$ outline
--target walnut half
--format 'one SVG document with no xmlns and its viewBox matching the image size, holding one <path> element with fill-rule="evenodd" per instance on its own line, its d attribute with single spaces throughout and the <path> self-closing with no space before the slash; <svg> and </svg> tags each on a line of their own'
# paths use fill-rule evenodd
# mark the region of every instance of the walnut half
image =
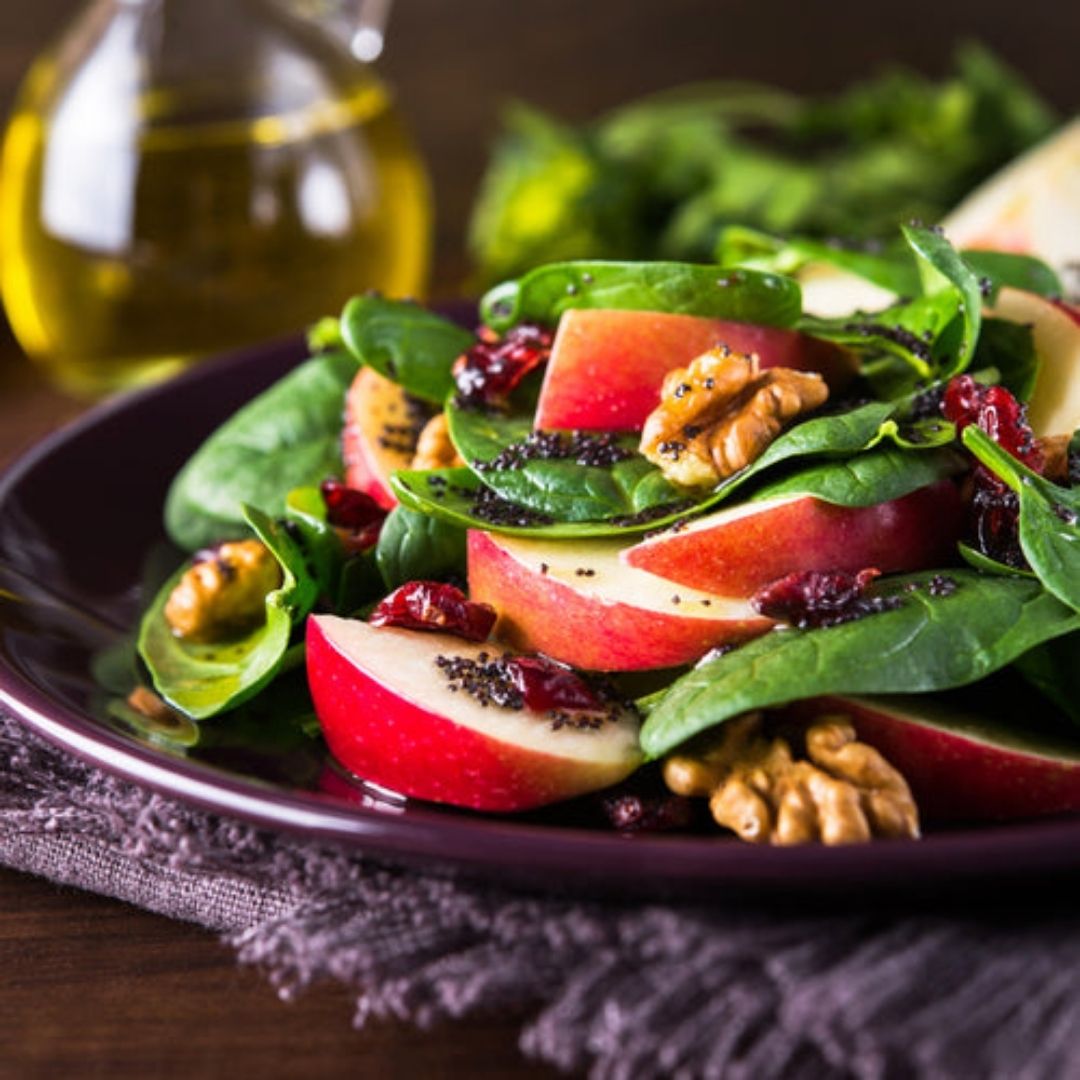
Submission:
<svg viewBox="0 0 1080 1080">
<path fill-rule="evenodd" d="M 223 641 L 253 629 L 265 616 L 265 596 L 282 584 L 281 568 L 267 547 L 256 539 L 224 543 L 197 556 L 172 591 L 165 606 L 164 615 L 174 635 L 196 643 L 211 643 Z"/>
<path fill-rule="evenodd" d="M 839 714 L 820 717 L 805 729 L 805 759 L 796 759 L 788 739 L 765 736 L 761 713 L 751 713 L 723 725 L 715 737 L 691 753 L 670 756 L 663 765 L 663 776 L 669 788 L 678 795 L 707 796 L 713 818 L 747 842 L 789 845 L 816 842 L 833 845 L 865 841 L 875 837 L 919 837 L 918 812 L 905 779 L 873 748 L 856 740 L 851 720 Z"/>
<path fill-rule="evenodd" d="M 790 420 L 825 403 L 829 390 L 820 374 L 775 367 L 760 373 L 756 355 L 733 353 L 727 348 L 715 348 L 697 357 L 688 367 L 673 369 L 665 378 L 661 391 L 661 402 L 645 421 L 640 448 L 643 455 L 660 467 L 668 480 L 685 487 L 711 486 L 754 461 Z"/>
<path fill-rule="evenodd" d="M 457 452 L 450 438 L 448 422 L 445 412 L 440 412 L 433 416 L 425 425 L 420 433 L 410 468 L 414 470 L 427 470 L 455 467 L 465 464 Z"/>
</svg>

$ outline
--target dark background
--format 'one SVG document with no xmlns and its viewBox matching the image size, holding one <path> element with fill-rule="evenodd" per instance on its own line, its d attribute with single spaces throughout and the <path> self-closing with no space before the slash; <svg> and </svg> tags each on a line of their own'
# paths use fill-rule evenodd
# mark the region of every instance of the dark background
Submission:
<svg viewBox="0 0 1080 1080">
<path fill-rule="evenodd" d="M 1080 4 L 1063 0 L 904 0 L 897 2 L 838 3 L 821 0 L 514 0 L 397 0 L 382 68 L 395 87 L 432 167 L 437 195 L 439 253 L 457 262 L 465 219 L 502 101 L 513 96 L 546 107 L 567 120 L 585 120 L 632 97 L 686 82 L 711 79 L 759 79 L 809 93 L 836 90 L 891 63 L 908 64 L 934 76 L 946 74 L 955 43 L 977 37 L 1024 73 L 1041 93 L 1065 112 L 1080 109 Z"/>
<path fill-rule="evenodd" d="M 548 108 L 567 120 L 582 121 L 631 97 L 684 82 L 708 79 L 754 79 L 810 92 L 835 90 L 890 63 L 904 63 L 936 76 L 945 73 L 955 43 L 977 37 L 1026 74 L 1036 88 L 1065 112 L 1080 107 L 1080 3 L 1057 0 L 914 0 L 852 4 L 809 0 L 520 0 L 397 0 L 390 21 L 387 50 L 378 65 L 395 89 L 432 169 L 438 205 L 437 288 L 450 292 L 461 275 L 463 226 L 503 100 L 514 96 Z M 0 4 L 0 114 L 7 111 L 18 77 L 39 49 L 81 5 L 71 0 L 6 0 Z"/>
<path fill-rule="evenodd" d="M 956 41 L 977 36 L 1027 74 L 1037 88 L 1066 112 L 1080 105 L 1080 3 L 1070 0 L 838 4 L 796 0 L 397 0 L 382 70 L 395 87 L 432 168 L 438 209 L 436 290 L 451 293 L 461 279 L 463 226 L 502 99 L 517 95 L 571 120 L 583 120 L 632 96 L 699 79 L 758 79 L 809 92 L 836 89 L 892 60 L 941 75 Z M 480 1018 L 427 1033 L 387 1025 L 360 1034 L 349 1030 L 350 1006 L 343 993 L 326 987 L 285 1008 L 258 973 L 236 970 L 231 953 L 201 930 L 6 871 L 0 871 L 0 1076 L 396 1077 L 550 1075 L 546 1069 L 526 1070 L 515 1053 L 515 1018 Z M 82 407 L 48 389 L 0 326 L 0 462 Z M 79 6 L 74 0 L 0 0 L 0 114 L 6 113 L 19 77 L 35 55 Z"/>
</svg>

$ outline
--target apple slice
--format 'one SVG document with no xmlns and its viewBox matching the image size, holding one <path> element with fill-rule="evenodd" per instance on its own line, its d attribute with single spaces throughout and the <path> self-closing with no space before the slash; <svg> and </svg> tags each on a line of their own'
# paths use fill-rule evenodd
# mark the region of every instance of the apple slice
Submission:
<svg viewBox="0 0 1080 1080">
<path fill-rule="evenodd" d="M 664 376 L 673 368 L 684 366 L 709 349 L 725 344 L 736 352 L 757 354 L 762 368 L 783 366 L 822 373 L 833 389 L 846 382 L 854 374 L 855 360 L 846 350 L 797 332 L 680 314 L 616 310 L 574 309 L 565 312 L 560 319 L 538 404 L 535 425 L 538 430 L 572 429 L 638 431 L 657 404 Z"/>
<path fill-rule="evenodd" d="M 896 294 L 852 273 L 829 266 L 812 266 L 799 273 L 799 281 L 803 294 L 803 307 L 805 312 L 824 318 L 835 318 L 853 314 L 858 311 L 873 312 L 884 310 L 896 301 Z"/>
<path fill-rule="evenodd" d="M 774 623 L 754 611 L 746 601 L 690 589 L 674 589 L 671 582 L 621 562 L 622 543 L 598 540 L 546 542 L 471 531 L 468 538 L 468 571 L 471 598 L 491 604 L 500 613 L 495 635 L 524 651 L 537 651 L 582 669 L 624 671 L 671 667 L 693 662 L 714 647 L 735 643 L 767 631 Z"/>
<path fill-rule="evenodd" d="M 466 692 L 452 692 L 446 675 L 435 661 L 441 656 L 475 659 L 496 650 L 447 635 L 370 626 L 362 621 L 313 615 L 307 625 L 307 665 L 310 688 L 323 733 L 334 757 L 352 773 L 404 795 L 481 810 L 518 812 L 616 784 L 640 765 L 637 715 L 625 710 L 595 729 L 568 724 L 555 728 L 547 713 L 482 705 Z"/>
<path fill-rule="evenodd" d="M 1028 419 L 1036 435 L 1072 434 L 1080 425 L 1080 313 L 1069 306 L 1034 294 L 1011 288 L 1005 288 L 1000 291 L 996 304 L 990 314 L 1008 321 L 1032 325 L 1036 352 L 1040 360 L 1040 366 L 1028 407 Z"/>
<path fill-rule="evenodd" d="M 1075 119 L 1050 138 L 1010 164 L 971 193 L 943 222 L 946 234 L 954 245 L 965 248 L 985 248 L 1034 254 L 1061 272 L 1077 257 L 1077 239 L 1080 235 L 1080 119 Z"/>
<path fill-rule="evenodd" d="M 370 495 L 385 509 L 391 509 L 397 504 L 389 483 L 389 476 L 396 470 L 408 468 L 413 458 L 416 418 L 412 404 L 401 387 L 369 368 L 363 368 L 356 376 L 346 396 L 342 449 L 346 484 Z"/>
<path fill-rule="evenodd" d="M 819 714 L 823 707 L 850 715 L 860 738 L 877 748 L 906 777 L 923 817 L 940 821 L 1011 819 L 1080 811 L 1080 742 L 1036 730 L 1021 733 L 998 720 L 955 709 L 946 702 L 923 695 L 823 699 L 797 708 Z"/>
<path fill-rule="evenodd" d="M 683 526 L 663 532 L 621 552 L 624 563 L 680 585 L 731 596 L 752 596 L 759 588 L 793 571 L 836 570 L 855 572 L 871 566 L 886 572 L 907 571 L 943 565 L 953 560 L 962 522 L 962 503 L 955 484 L 944 479 L 894 500 L 865 507 L 841 507 L 807 495 L 796 495 L 727 507 Z"/>
</svg>

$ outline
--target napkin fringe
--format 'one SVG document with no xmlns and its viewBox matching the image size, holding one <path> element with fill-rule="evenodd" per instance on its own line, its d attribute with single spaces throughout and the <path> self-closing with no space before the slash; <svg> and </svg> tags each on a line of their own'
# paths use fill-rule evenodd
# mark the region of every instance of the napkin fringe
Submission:
<svg viewBox="0 0 1080 1080">
<path fill-rule="evenodd" d="M 478 1012 L 533 1011 L 520 1039 L 523 1052 L 565 1070 L 586 1071 L 603 1080 L 669 1075 L 681 1077 L 850 1076 L 875 1080 L 896 1076 L 1035 1078 L 1076 1075 L 1080 1001 L 1076 993 L 1080 940 L 1071 919 L 1049 924 L 961 922 L 928 917 L 895 923 L 872 919 L 777 919 L 745 914 L 723 915 L 655 907 L 616 909 L 602 905 L 526 900 L 448 887 L 387 893 L 385 883 L 372 879 L 351 900 L 321 900 L 229 938 L 243 962 L 262 966 L 287 998 L 322 979 L 333 978 L 359 989 L 355 1024 L 388 1017 L 428 1026 Z"/>
</svg>

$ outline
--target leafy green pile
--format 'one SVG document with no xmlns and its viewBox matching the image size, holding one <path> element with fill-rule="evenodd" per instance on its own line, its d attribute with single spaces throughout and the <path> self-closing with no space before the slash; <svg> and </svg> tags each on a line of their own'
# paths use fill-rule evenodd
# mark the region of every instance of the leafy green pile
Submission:
<svg viewBox="0 0 1080 1080">
<path fill-rule="evenodd" d="M 469 244 L 481 280 L 495 282 L 548 262 L 582 258 L 715 260 L 721 230 L 732 224 L 819 238 L 887 239 L 901 222 L 914 218 L 937 221 L 975 184 L 1049 132 L 1056 122 L 1053 113 L 1018 77 L 982 47 L 968 44 L 957 51 L 954 75 L 939 84 L 907 70 L 890 70 L 831 99 L 811 100 L 774 88 L 737 83 L 693 85 L 633 102 L 582 128 L 569 127 L 522 103 L 509 108 L 473 213 Z"/>
<path fill-rule="evenodd" d="M 392 479 L 394 491 L 403 506 L 457 525 L 554 539 L 634 535 L 713 508 L 737 495 L 802 491 L 841 505 L 862 505 L 900 496 L 956 470 L 955 433 L 949 423 L 912 417 L 916 393 L 972 366 L 994 379 L 1034 367 L 1031 329 L 981 317 L 982 293 L 1030 280 L 1032 264 L 1042 267 L 1048 292 L 1060 288 L 1051 271 L 1029 258 L 1013 256 L 973 265 L 933 229 L 905 225 L 895 251 L 875 257 L 875 266 L 910 284 L 910 295 L 884 311 L 828 321 L 802 315 L 798 284 L 769 268 L 742 263 L 724 268 L 668 263 L 557 263 L 538 268 L 489 292 L 480 305 L 487 323 L 503 329 L 524 318 L 551 326 L 568 307 L 633 308 L 732 318 L 798 328 L 853 350 L 878 387 L 889 390 L 879 398 L 806 420 L 780 436 L 756 462 L 712 491 L 679 492 L 639 453 L 609 467 L 583 466 L 565 460 L 535 460 L 493 471 L 488 464 L 527 435 L 533 424 L 531 401 L 509 414 L 485 414 L 459 409 L 451 399 L 446 406 L 451 436 L 467 467 L 433 472 L 402 471 Z M 519 523 L 492 521 L 476 511 L 482 492 L 526 510 Z M 789 263 L 801 244 L 776 241 L 769 255 L 774 264 Z M 816 261 L 834 262 L 844 254 L 828 247 Z M 1005 331 L 1010 349 L 987 351 Z"/>
<path fill-rule="evenodd" d="M 414 304 L 367 296 L 350 301 L 339 321 L 319 325 L 318 340 L 326 348 L 231 418 L 195 453 L 170 490 L 165 519 L 172 538 L 187 550 L 252 531 L 281 563 L 283 585 L 266 598 L 266 620 L 247 636 L 222 648 L 188 644 L 171 635 L 162 611 L 175 577 L 160 591 L 141 622 L 140 656 L 159 693 L 194 723 L 227 714 L 240 717 L 293 681 L 303 658 L 303 620 L 314 609 L 354 615 L 406 580 L 462 576 L 467 527 L 547 538 L 634 537 L 732 501 L 802 493 L 850 508 L 892 500 L 981 463 L 1018 494 L 1020 546 L 1029 565 L 1018 571 L 963 547 L 943 586 L 939 571 L 881 579 L 873 588 L 896 601 L 860 621 L 816 629 L 783 629 L 704 662 L 640 704 L 646 713 L 643 748 L 654 757 L 741 712 L 826 694 L 938 692 L 1014 669 L 1074 720 L 1080 721 L 1074 691 L 1080 610 L 1080 494 L 1031 472 L 973 426 L 961 434 L 926 403 L 961 371 L 1006 384 L 1023 400 L 1034 385 L 1038 365 L 1030 328 L 985 317 L 983 304 L 1006 284 L 1052 295 L 1061 287 L 1051 271 L 1033 258 L 955 251 L 935 229 L 906 225 L 895 240 L 872 254 L 740 228 L 723 234 L 727 266 L 601 261 L 548 264 L 493 289 L 480 303 L 484 322 L 501 332 L 524 320 L 552 327 L 567 308 L 616 308 L 680 312 L 797 328 L 857 353 L 863 374 L 855 395 L 793 425 L 747 468 L 710 490 L 679 490 L 625 438 L 612 439 L 610 462 L 583 464 L 566 457 L 514 454 L 532 432 L 536 372 L 499 409 L 467 408 L 457 401 L 451 366 L 474 337 L 456 324 Z M 339 471 L 342 400 L 354 373 L 365 363 L 415 396 L 445 409 L 452 441 L 465 464 L 453 469 L 398 472 L 391 480 L 400 505 L 389 515 L 374 549 L 355 556 L 342 549 L 316 484 Z M 816 262 L 850 270 L 899 294 L 885 310 L 828 320 L 803 315 L 800 288 L 790 272 Z"/>
</svg>

